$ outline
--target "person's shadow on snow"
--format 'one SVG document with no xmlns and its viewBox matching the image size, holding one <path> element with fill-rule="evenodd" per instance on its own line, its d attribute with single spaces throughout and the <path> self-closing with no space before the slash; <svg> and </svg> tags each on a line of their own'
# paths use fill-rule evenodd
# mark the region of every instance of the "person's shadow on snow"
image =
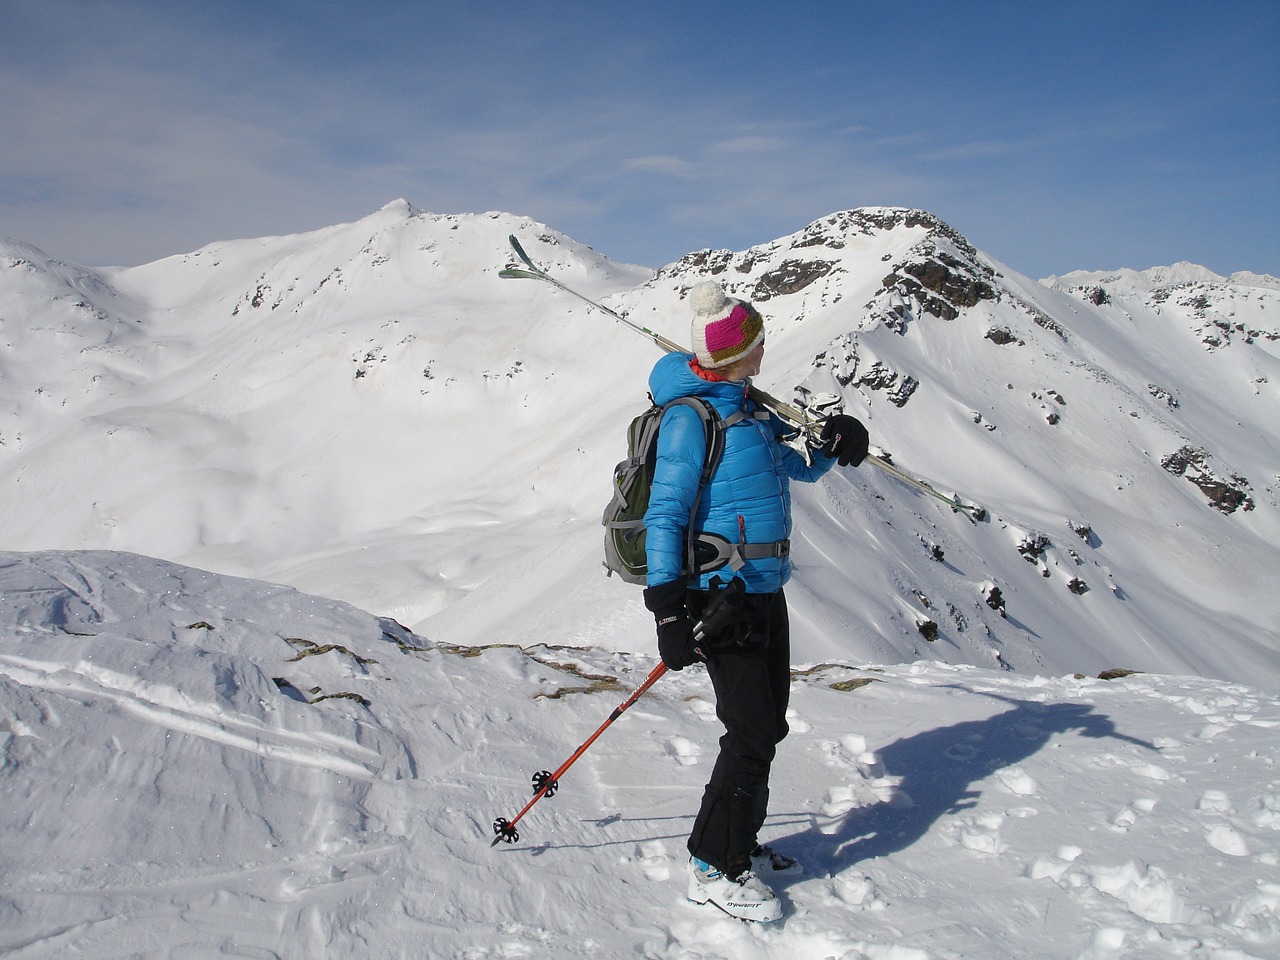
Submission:
<svg viewBox="0 0 1280 960">
<path fill-rule="evenodd" d="M 1155 750 L 1153 744 L 1119 733 L 1110 719 L 1087 705 L 1066 703 L 1044 704 L 986 694 L 1013 705 L 1011 709 L 985 719 L 962 722 L 912 735 L 875 750 L 885 777 L 901 779 L 892 796 L 876 804 L 849 811 L 833 832 L 830 823 L 816 824 L 809 829 L 778 840 L 777 848 L 794 853 L 818 873 L 823 867 L 831 877 L 857 862 L 885 856 L 911 846 L 943 817 L 973 807 L 980 793 L 973 785 L 1029 757 L 1048 745 L 1055 736 L 1072 733 L 1092 738 L 1111 738 Z"/>
</svg>

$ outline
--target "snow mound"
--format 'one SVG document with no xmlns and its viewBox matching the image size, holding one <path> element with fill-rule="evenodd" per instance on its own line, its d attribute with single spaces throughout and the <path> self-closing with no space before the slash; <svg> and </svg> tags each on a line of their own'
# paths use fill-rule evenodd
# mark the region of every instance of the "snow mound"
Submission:
<svg viewBox="0 0 1280 960">
<path fill-rule="evenodd" d="M 705 672 L 669 674 L 615 724 L 522 822 L 520 844 L 491 846 L 490 822 L 527 802 L 531 770 L 556 767 L 650 671 L 651 660 L 594 646 L 452 648 L 333 600 L 123 553 L 0 553 L 0 952 L 25 958 L 227 956 L 509 957 L 824 958 L 893 960 L 1116 957 L 1262 958 L 1280 950 L 1280 800 L 1274 757 L 1280 698 L 1242 685 L 1185 677 L 1047 678 L 932 663 L 882 668 L 826 661 L 796 668 L 789 736 L 778 757 L 765 839 L 801 858 L 805 873 L 775 882 L 786 908 L 781 923 L 754 929 L 684 901 L 684 841 L 718 735 Z"/>
</svg>

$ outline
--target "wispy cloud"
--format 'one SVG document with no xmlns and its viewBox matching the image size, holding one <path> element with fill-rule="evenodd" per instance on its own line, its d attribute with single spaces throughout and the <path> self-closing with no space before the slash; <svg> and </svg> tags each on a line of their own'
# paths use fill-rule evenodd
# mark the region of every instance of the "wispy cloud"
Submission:
<svg viewBox="0 0 1280 960">
<path fill-rule="evenodd" d="M 783 137 L 762 135 L 743 135 L 741 136 L 732 136 L 722 141 L 716 142 L 709 146 L 709 150 L 718 154 L 732 153 L 751 154 L 770 153 L 780 150 L 786 145 L 786 141 Z"/>
<path fill-rule="evenodd" d="M 651 155 L 625 159 L 622 164 L 622 169 L 627 172 L 652 173 L 673 177 L 688 178 L 696 175 L 696 165 L 684 158 L 667 155 Z"/>
</svg>

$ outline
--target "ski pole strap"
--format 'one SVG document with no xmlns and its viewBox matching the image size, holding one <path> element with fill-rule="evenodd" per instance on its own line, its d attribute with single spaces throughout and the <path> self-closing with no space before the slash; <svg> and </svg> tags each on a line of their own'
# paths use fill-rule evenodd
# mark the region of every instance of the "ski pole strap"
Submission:
<svg viewBox="0 0 1280 960">
<path fill-rule="evenodd" d="M 748 560 L 779 559 L 790 556 L 790 539 L 761 543 L 734 542 L 717 534 L 704 532 L 697 535 L 695 546 L 695 575 L 717 571 L 727 565 L 735 574 Z"/>
</svg>

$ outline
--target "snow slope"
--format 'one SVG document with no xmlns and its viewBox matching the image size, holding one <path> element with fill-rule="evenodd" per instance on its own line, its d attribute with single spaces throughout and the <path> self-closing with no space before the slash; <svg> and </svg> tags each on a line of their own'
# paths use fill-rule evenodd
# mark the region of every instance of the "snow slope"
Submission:
<svg viewBox="0 0 1280 960">
<path fill-rule="evenodd" d="M 1141 271 L 1125 268 L 1113 271 L 1074 271 L 1060 277 L 1054 276 L 1041 281 L 1049 287 L 1079 288 L 1092 286 L 1103 287 L 1112 293 L 1126 297 L 1143 296 L 1164 288 L 1202 283 L 1229 284 L 1235 286 L 1280 289 L 1280 278 L 1241 270 L 1226 278 L 1199 265 L 1183 261 L 1167 267 L 1155 267 Z"/>
<path fill-rule="evenodd" d="M 718 736 L 705 672 L 669 674 L 616 723 L 522 822 L 520 844 L 491 846 L 490 822 L 523 806 L 532 770 L 556 767 L 648 673 L 652 659 L 591 645 L 566 650 L 555 633 L 532 632 L 529 647 L 452 648 L 336 601 L 126 553 L 0 553 L 0 953 L 13 958 L 203 957 L 554 958 L 635 956 L 668 960 L 919 960 L 1004 957 L 1260 959 L 1280 954 L 1280 785 L 1275 754 L 1280 698 L 1251 686 L 1193 677 L 1135 675 L 1113 680 L 1021 675 L 965 665 L 813 663 L 797 665 L 790 736 L 780 751 L 766 836 L 804 859 L 805 874 L 778 884 L 787 909 L 781 923 L 753 928 L 683 900 L 683 843 Z"/>
<path fill-rule="evenodd" d="M 0 546 L 15 550 L 117 549 L 287 585 L 394 618 L 443 643 L 526 643 L 534 636 L 640 654 L 651 649 L 651 627 L 634 588 L 601 576 L 599 511 L 657 349 L 603 316 L 541 283 L 499 280 L 510 234 L 563 281 L 678 339 L 687 328 L 686 289 L 710 275 L 759 304 L 771 323 L 763 386 L 788 400 L 794 386 L 837 394 L 896 463 L 988 509 L 978 525 L 879 472 L 862 467 L 795 491 L 797 578 L 791 584 L 798 656 L 898 663 L 922 659 L 1054 675 L 1121 667 L 1280 686 L 1280 596 L 1269 587 L 1280 564 L 1278 351 L 1280 294 L 1267 278 L 1220 278 L 1182 264 L 1133 284 L 1090 275 L 1035 282 L 976 250 L 956 230 L 924 212 L 877 207 L 839 213 L 749 251 L 698 251 L 658 271 L 618 265 L 543 224 L 505 214 L 433 216 L 399 201 L 359 221 L 303 235 L 227 242 L 136 268 L 90 272 L 13 243 L 0 260 Z"/>
<path fill-rule="evenodd" d="M 1277 281 L 1253 275 L 1217 276 L 1193 265 L 1032 280 L 975 249 L 954 229 L 921 210 L 847 210 L 745 251 L 698 251 L 658 271 L 616 264 L 543 224 L 505 214 L 433 216 L 398 201 L 359 221 L 304 235 L 233 241 L 132 269 L 88 271 L 15 241 L 0 248 L 0 697 L 0 952 L 12 957 L 600 957 L 912 960 L 1021 957 L 1250 959 L 1280 956 L 1280 784 L 1273 747 L 1280 718 L 1280 554 Z M 808 872 L 782 884 L 784 922 L 755 929 L 683 902 L 684 840 L 719 734 L 704 673 L 669 674 L 610 730 L 521 824 L 522 843 L 490 847 L 492 821 L 523 806 L 533 771 L 557 766 L 653 668 L 652 627 L 635 588 L 601 576 L 599 514 L 655 349 L 546 285 L 498 279 L 512 235 L 564 282 L 675 338 L 685 331 L 688 287 L 712 275 L 770 318 L 765 389 L 836 395 L 895 462 L 987 508 L 977 524 L 869 467 L 795 489 L 797 576 L 789 586 L 796 662 L 791 736 L 780 751 L 767 835 L 804 859 Z M 1111 666 L 1144 673 L 1091 680 Z"/>
</svg>

